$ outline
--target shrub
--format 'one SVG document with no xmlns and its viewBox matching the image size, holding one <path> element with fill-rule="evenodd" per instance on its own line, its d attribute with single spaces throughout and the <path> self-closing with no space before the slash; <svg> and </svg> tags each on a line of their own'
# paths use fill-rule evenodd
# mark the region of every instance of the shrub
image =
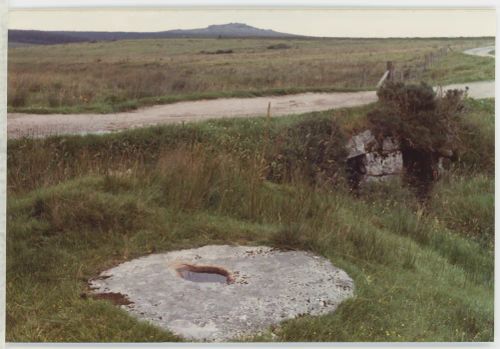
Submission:
<svg viewBox="0 0 500 349">
<path fill-rule="evenodd" d="M 439 176 L 439 161 L 440 157 L 455 158 L 459 150 L 460 140 L 459 132 L 460 126 L 460 116 L 464 110 L 463 97 L 463 91 L 455 90 L 448 90 L 443 96 L 437 96 L 432 87 L 424 83 L 417 85 L 408 85 L 390 82 L 378 90 L 379 103 L 377 107 L 367 115 L 370 126 L 377 138 L 391 137 L 399 141 L 403 155 L 403 163 L 406 173 L 406 178 L 410 184 L 418 190 L 418 194 L 423 197 L 427 196 L 434 180 Z"/>
<path fill-rule="evenodd" d="M 440 152 L 450 149 L 455 149 L 458 145 L 459 140 L 457 134 L 461 112 L 465 109 L 462 102 L 463 91 L 449 89 L 443 97 L 437 97 L 431 86 L 424 83 L 417 85 L 406 85 L 402 83 L 389 83 L 378 90 L 379 104 L 377 108 L 368 114 L 368 120 L 372 129 L 378 137 L 388 136 L 396 138 L 401 142 L 402 148 L 406 148 L 426 152 Z"/>
<path fill-rule="evenodd" d="M 230 54 L 234 53 L 234 51 L 230 49 L 226 50 L 219 49 L 215 51 L 207 51 L 203 50 L 199 52 L 202 54 Z"/>
<path fill-rule="evenodd" d="M 282 43 L 278 43 L 280 44 L 275 44 L 267 46 L 267 49 L 290 49 L 291 47 L 292 46 Z"/>
<path fill-rule="evenodd" d="M 278 138 L 277 152 L 273 156 L 270 162 L 269 178 L 276 180 L 290 180 L 296 175 L 302 176 L 306 179 L 312 182 L 336 182 L 343 174 L 345 155 L 345 137 L 338 124 L 334 119 L 322 118 L 316 118 L 303 121 L 285 130 Z"/>
</svg>

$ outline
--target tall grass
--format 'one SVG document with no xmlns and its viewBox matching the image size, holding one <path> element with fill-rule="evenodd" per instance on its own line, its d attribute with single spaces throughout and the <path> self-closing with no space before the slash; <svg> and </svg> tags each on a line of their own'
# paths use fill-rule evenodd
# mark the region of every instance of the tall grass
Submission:
<svg viewBox="0 0 500 349">
<path fill-rule="evenodd" d="M 430 211 L 434 214 L 436 218 L 443 221 L 447 226 L 455 231 L 482 243 L 489 249 L 493 249 L 494 243 L 494 181 L 493 177 L 480 174 L 472 177 L 465 177 L 454 175 L 448 177 L 436 185 L 433 197 L 430 203 Z"/>
</svg>

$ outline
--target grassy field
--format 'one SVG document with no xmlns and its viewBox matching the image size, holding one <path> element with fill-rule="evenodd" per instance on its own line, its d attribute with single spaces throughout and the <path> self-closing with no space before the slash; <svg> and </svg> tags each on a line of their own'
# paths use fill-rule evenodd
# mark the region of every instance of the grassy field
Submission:
<svg viewBox="0 0 500 349">
<path fill-rule="evenodd" d="M 464 82 L 494 78 L 494 62 L 491 58 L 466 56 L 460 52 L 464 49 L 489 45 L 494 38 L 461 39 L 307 39 L 173 39 L 103 42 L 9 48 L 8 59 L 8 107 L 10 112 L 71 113 L 94 111 L 104 113 L 133 109 L 140 106 L 206 98 L 231 97 L 244 97 L 312 91 L 345 91 L 374 89 L 385 70 L 387 61 L 393 61 L 398 69 L 415 66 L 424 62 L 425 55 L 448 46 L 450 53 L 434 63 L 421 78 L 433 83 Z M 213 54 L 219 50 L 233 53 Z"/>
<path fill-rule="evenodd" d="M 457 52 L 453 52 L 445 57 L 434 65 L 434 66 L 422 75 L 422 80 L 435 85 L 440 84 L 450 84 L 458 82 L 468 82 L 490 80 L 494 80 L 495 63 L 493 58 L 489 57 L 480 57 L 467 55 Z"/>
<path fill-rule="evenodd" d="M 244 340 L 267 341 L 493 341 L 494 191 L 494 100 L 469 101 L 462 123 L 464 150 L 455 166 L 433 187 L 429 201 L 419 201 L 411 189 L 394 184 L 371 186 L 354 196 L 349 190 L 340 166 L 334 182 L 310 181 L 308 176 L 318 163 L 299 160 L 305 138 L 342 144 L 351 133 L 363 128 L 370 106 L 282 118 L 225 119 L 194 124 L 156 127 L 100 136 L 55 137 L 46 139 L 8 141 L 7 317 L 7 341 L 175 341 L 180 339 L 146 323 L 136 321 L 111 303 L 82 296 L 86 291 L 86 280 L 111 266 L 146 254 L 213 244 L 267 245 L 308 250 L 324 256 L 343 269 L 355 280 L 356 296 L 342 304 L 335 313 L 316 317 L 307 316 L 286 322 L 271 332 Z M 269 174 L 288 159 L 298 165 L 278 180 Z M 332 134 L 320 133 L 331 123 Z"/>
</svg>

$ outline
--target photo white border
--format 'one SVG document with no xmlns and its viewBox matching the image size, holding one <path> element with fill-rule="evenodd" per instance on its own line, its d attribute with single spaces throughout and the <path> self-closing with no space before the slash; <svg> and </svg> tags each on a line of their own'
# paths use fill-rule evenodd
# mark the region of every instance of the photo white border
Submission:
<svg viewBox="0 0 500 349">
<path fill-rule="evenodd" d="M 142 1 L 132 0 L 9 0 L 10 8 L 39 8 L 100 7 L 171 7 L 175 8 L 184 7 L 217 7 L 221 6 L 228 7 L 281 7 L 285 8 L 294 7 L 361 7 L 365 8 L 404 7 L 427 7 L 432 8 L 443 7 L 447 8 L 454 7 L 496 7 L 496 0 L 478 0 L 474 1 L 470 0 L 409 0 L 405 1 L 397 0 L 353 0 L 349 1 L 343 0 L 313 0 L 309 1 L 299 0 L 195 0 L 146 0 Z"/>
<path fill-rule="evenodd" d="M 5 341 L 6 297 L 5 299 L 6 287 L 6 192 L 7 188 L 6 179 L 6 170 L 7 130 L 7 27 L 8 21 L 7 0 L 0 0 L 0 348 Z"/>
<path fill-rule="evenodd" d="M 261 8 L 278 7 L 283 9 L 292 8 L 427 8 L 433 9 L 446 8 L 496 8 L 497 28 L 496 43 L 498 47 L 498 25 L 500 17 L 497 0 L 423 0 L 419 1 L 383 0 L 363 1 L 357 0 L 347 1 L 325 0 L 321 1 L 291 0 L 243 0 L 239 1 L 221 0 L 147 0 L 143 1 L 135 0 L 6 0 L 0 0 L 0 348 L 3 347 L 5 336 L 5 274 L 6 242 L 5 238 L 6 230 L 6 155 L 7 133 L 6 93 L 7 57 L 7 26 L 8 5 L 12 9 L 97 8 L 131 8 L 135 7 L 146 8 L 184 8 L 188 7 L 205 8 L 227 7 L 232 8 Z M 169 343 L 135 344 L 131 343 L 103 344 L 98 343 L 72 344 L 46 343 L 48 344 L 7 343 L 5 347 L 22 349 L 27 348 L 190 348 L 201 347 L 224 348 L 245 348 L 254 347 L 265 348 L 290 347 L 376 348 L 436 347 L 440 348 L 473 347 L 488 348 L 493 347 L 497 341 L 499 326 L 495 320 L 495 342 L 491 343 L 282 343 L 254 343 L 192 344 Z M 495 270 L 495 280 L 498 280 L 500 263 L 496 257 Z M 496 150 L 495 159 L 495 178 L 497 173 L 500 154 Z M 495 204 L 495 221 L 498 221 L 500 210 Z M 499 135 L 500 125 L 496 121 L 495 130 L 495 135 Z M 495 136 L 495 143 L 496 149 L 500 149 L 500 140 Z M 499 192 L 497 179 L 495 179 L 495 198 Z M 495 316 L 498 309 L 498 301 L 495 301 Z M 498 115 L 499 107 L 495 104 L 495 115 Z M 496 76 L 498 76 L 500 69 L 496 63 Z M 495 256 L 498 251 L 498 244 L 495 244 Z M 496 99 L 499 93 L 498 86 L 496 86 Z M 498 290 L 495 286 L 495 296 L 498 296 Z"/>
</svg>

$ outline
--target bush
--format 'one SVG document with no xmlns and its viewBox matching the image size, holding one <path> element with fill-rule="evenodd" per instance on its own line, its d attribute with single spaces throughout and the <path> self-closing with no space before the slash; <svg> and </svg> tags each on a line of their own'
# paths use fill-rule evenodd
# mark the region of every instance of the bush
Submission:
<svg viewBox="0 0 500 349">
<path fill-rule="evenodd" d="M 316 183 L 320 181 L 335 182 L 343 175 L 344 168 L 345 152 L 345 137 L 335 119 L 319 118 L 314 118 L 303 121 L 287 129 L 278 138 L 277 150 L 270 162 L 269 178 L 280 181 L 285 180 L 290 180 L 296 175 L 303 177 L 311 182 Z"/>
<path fill-rule="evenodd" d="M 267 46 L 267 49 L 290 49 L 291 47 L 292 46 L 282 43 L 278 44 L 276 44 Z"/>
<path fill-rule="evenodd" d="M 443 96 L 437 96 L 432 87 L 424 83 L 417 85 L 408 85 L 390 82 L 378 90 L 379 105 L 371 112 L 367 116 L 370 127 L 377 138 L 390 137 L 399 141 L 403 157 L 403 163 L 408 183 L 417 189 L 419 195 L 424 199 L 428 194 L 434 180 L 438 178 L 440 170 L 439 166 L 440 158 L 450 158 L 455 159 L 460 147 L 461 141 L 459 134 L 461 120 L 460 115 L 464 112 L 463 91 L 455 90 L 448 90 Z"/>
<path fill-rule="evenodd" d="M 230 49 L 226 50 L 219 49 L 215 51 L 207 51 L 203 50 L 199 52 L 202 54 L 232 54 L 234 51 Z"/>
<path fill-rule="evenodd" d="M 443 97 L 437 97 L 431 86 L 424 83 L 417 85 L 406 85 L 402 83 L 389 83 L 378 90 L 379 106 L 373 111 L 368 114 L 368 120 L 372 129 L 379 138 L 389 136 L 399 140 L 403 149 L 405 148 L 425 152 L 443 152 L 456 149 L 459 142 L 457 135 L 460 119 L 460 115 L 464 108 L 462 100 L 463 91 L 449 89 Z"/>
</svg>

